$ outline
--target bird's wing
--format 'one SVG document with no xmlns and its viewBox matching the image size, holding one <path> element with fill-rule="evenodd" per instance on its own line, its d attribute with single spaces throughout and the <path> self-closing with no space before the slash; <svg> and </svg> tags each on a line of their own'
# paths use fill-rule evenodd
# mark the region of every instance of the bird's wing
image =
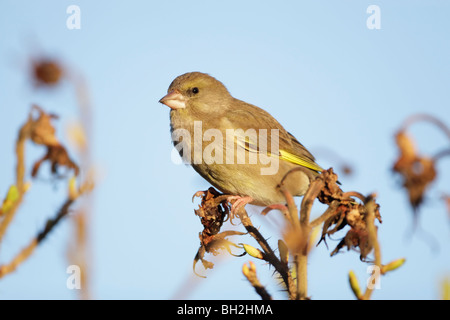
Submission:
<svg viewBox="0 0 450 320">
<path fill-rule="evenodd" d="M 238 145 L 250 152 L 261 152 L 258 142 L 254 136 L 248 134 L 248 129 L 254 129 L 257 131 L 260 129 L 267 129 L 268 133 L 268 139 L 266 147 L 271 156 L 277 156 L 281 159 L 319 172 L 324 170 L 320 166 L 316 164 L 313 156 L 293 135 L 288 132 L 267 112 L 257 107 L 238 100 L 236 108 L 227 111 L 227 120 L 232 129 L 241 129 L 246 132 L 239 131 L 235 134 Z M 271 152 L 271 136 L 270 129 L 278 129 L 279 143 L 278 153 Z"/>
</svg>

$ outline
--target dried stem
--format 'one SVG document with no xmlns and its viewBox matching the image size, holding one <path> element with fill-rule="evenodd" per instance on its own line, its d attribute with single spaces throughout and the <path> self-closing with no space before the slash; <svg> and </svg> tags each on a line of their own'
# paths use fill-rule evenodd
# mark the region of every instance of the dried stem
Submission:
<svg viewBox="0 0 450 320">
<path fill-rule="evenodd" d="M 83 290 L 80 290 L 80 299 L 90 299 L 89 288 L 87 278 L 89 265 L 88 261 L 90 261 L 89 256 L 91 254 L 88 240 L 90 220 L 92 215 L 93 201 L 93 197 L 89 195 L 83 200 L 83 209 L 78 211 L 74 221 L 75 231 L 77 235 L 76 240 L 72 251 L 76 253 L 68 256 L 70 261 L 79 265 L 82 269 L 82 286 Z M 80 114 L 80 121 L 83 131 L 87 138 L 85 144 L 79 148 L 82 167 L 88 170 L 92 168 L 92 157 L 89 138 L 92 136 L 92 108 L 88 86 L 83 76 L 78 74 L 71 74 L 71 78 L 76 91 L 76 97 L 78 104 L 78 110 Z"/>
<path fill-rule="evenodd" d="M 21 196 L 24 192 L 24 188 L 25 166 L 25 142 L 29 139 L 31 131 L 32 122 L 31 113 L 26 123 L 21 127 L 16 144 L 17 165 L 16 166 L 16 185 Z"/>
<path fill-rule="evenodd" d="M 355 197 L 359 199 L 364 202 L 365 200 L 366 202 L 366 197 L 360 193 L 355 191 L 348 191 L 350 192 L 346 192 L 343 194 L 343 198 L 346 198 Z"/>
<path fill-rule="evenodd" d="M 18 266 L 23 262 L 29 258 L 36 248 L 47 236 L 59 222 L 63 218 L 69 213 L 70 206 L 72 205 L 75 200 L 68 198 L 65 202 L 56 215 L 53 219 L 49 219 L 43 229 L 36 237 L 32 239 L 28 246 L 21 250 L 13 259 L 10 263 L 0 266 L 0 279 L 6 275 L 15 271 Z"/>
<path fill-rule="evenodd" d="M 15 215 L 22 202 L 25 191 L 25 185 L 24 181 L 25 173 L 25 145 L 27 140 L 30 136 L 32 121 L 31 114 L 26 122 L 20 129 L 16 144 L 16 154 L 17 158 L 16 171 L 16 185 L 18 192 L 18 197 L 11 208 L 6 212 L 4 212 L 4 217 L 1 221 L 0 226 L 0 242 L 1 244 L 4 235 Z"/>
<path fill-rule="evenodd" d="M 297 254 L 296 257 L 295 263 L 297 268 L 297 300 L 304 300 L 308 298 L 307 295 L 307 287 L 308 289 L 307 280 L 307 253 L 303 254 L 302 252 L 301 254 Z"/>
<path fill-rule="evenodd" d="M 310 214 L 314 201 L 317 197 L 324 186 L 324 184 L 323 180 L 317 179 L 311 182 L 311 184 L 304 196 L 301 203 L 300 214 L 300 222 L 302 226 L 309 226 Z"/>
<path fill-rule="evenodd" d="M 298 214 L 298 210 L 293 197 L 285 188 L 284 186 L 281 186 L 280 189 L 284 195 L 286 200 L 289 213 L 290 217 L 290 221 L 295 231 L 298 232 L 300 231 L 300 223 Z"/>
<path fill-rule="evenodd" d="M 260 295 L 262 300 L 272 300 L 272 298 L 263 285 L 260 283 L 256 273 L 256 268 L 253 262 L 250 261 L 248 267 L 245 263 L 242 270 L 244 275 L 250 283 L 254 288 L 256 292 Z"/>
<path fill-rule="evenodd" d="M 307 299 L 307 286 L 308 288 L 307 277 L 308 251 L 309 245 L 309 236 L 311 228 L 310 223 L 310 215 L 313 203 L 324 186 L 323 180 L 317 179 L 312 182 L 304 196 L 301 203 L 299 224 L 300 222 L 300 230 L 303 240 L 302 249 L 295 256 L 295 261 L 297 269 L 297 299 L 302 300 Z"/>
<path fill-rule="evenodd" d="M 86 193 L 92 191 L 93 185 L 90 181 L 86 181 L 76 192 L 70 192 L 69 196 L 58 211 L 54 218 L 47 220 L 47 221 L 43 229 L 30 241 L 29 245 L 20 251 L 13 259 L 10 263 L 0 266 L 0 278 L 16 270 L 17 267 L 23 262 L 29 258 L 36 248 L 48 235 L 58 224 L 61 220 L 69 214 L 70 208 L 75 201 L 79 198 Z"/>
<path fill-rule="evenodd" d="M 27 259 L 34 251 L 38 244 L 37 238 L 34 238 L 27 247 L 26 247 L 20 251 L 20 253 L 15 256 L 11 262 L 6 265 L 4 265 L 0 266 L 0 278 L 1 278 L 6 275 L 15 271 L 18 266 L 19 265 Z"/>
<path fill-rule="evenodd" d="M 378 282 L 380 274 L 382 269 L 381 260 L 381 251 L 377 236 L 377 232 L 375 224 L 375 213 L 376 205 L 373 196 L 369 196 L 365 204 L 367 212 L 367 217 L 366 219 L 368 235 L 369 235 L 369 240 L 373 247 L 374 251 L 374 264 L 379 268 L 380 272 L 375 273 L 375 277 L 374 281 Z M 367 286 L 366 290 L 364 295 L 360 298 L 364 300 L 369 300 L 373 292 L 374 288 L 373 286 Z"/>
<path fill-rule="evenodd" d="M 450 154 L 450 149 L 447 148 L 447 149 L 442 150 L 432 157 L 433 161 L 436 162 L 440 159 L 446 156 L 449 156 Z"/>
<path fill-rule="evenodd" d="M 420 121 L 427 121 L 432 123 L 442 130 L 449 140 L 450 140 L 450 129 L 439 119 L 427 114 L 418 114 L 410 116 L 408 119 L 406 119 L 402 127 L 402 131 L 406 131 L 407 127 L 411 126 L 414 123 Z"/>
</svg>

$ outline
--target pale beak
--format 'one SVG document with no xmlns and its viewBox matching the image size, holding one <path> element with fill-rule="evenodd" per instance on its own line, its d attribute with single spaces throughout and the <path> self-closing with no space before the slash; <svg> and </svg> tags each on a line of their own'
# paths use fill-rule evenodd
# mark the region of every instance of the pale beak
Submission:
<svg viewBox="0 0 450 320">
<path fill-rule="evenodd" d="M 161 99 L 160 98 L 159 102 L 164 104 L 173 109 L 177 109 L 186 108 L 186 100 L 184 96 L 176 90 L 173 90 Z"/>
</svg>

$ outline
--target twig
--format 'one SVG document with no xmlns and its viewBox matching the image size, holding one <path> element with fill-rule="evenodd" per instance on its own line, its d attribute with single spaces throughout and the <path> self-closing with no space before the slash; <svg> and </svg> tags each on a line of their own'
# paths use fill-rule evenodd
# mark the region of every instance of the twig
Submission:
<svg viewBox="0 0 450 320">
<path fill-rule="evenodd" d="M 450 155 L 450 149 L 446 148 L 448 149 L 445 149 L 439 152 L 435 155 L 432 158 L 434 162 L 436 162 L 443 157 L 448 156 Z"/>
<path fill-rule="evenodd" d="M 239 213 L 239 217 L 243 225 L 249 234 L 256 240 L 263 250 L 265 254 L 265 260 L 269 262 L 281 276 L 287 288 L 290 299 L 295 299 L 296 293 L 295 284 L 289 271 L 288 266 L 280 261 L 275 254 L 265 239 L 261 234 L 258 229 L 254 227 L 245 209 L 242 208 Z"/>
<path fill-rule="evenodd" d="M 87 279 L 89 264 L 90 248 L 88 239 L 89 235 L 89 226 L 92 215 L 93 201 L 93 197 L 89 195 L 83 200 L 82 210 L 76 212 L 74 228 L 77 235 L 75 244 L 72 251 L 77 253 L 71 255 L 69 250 L 68 258 L 71 263 L 75 263 L 82 266 L 84 272 L 82 272 L 82 286 L 83 290 L 80 290 L 80 299 L 90 299 L 90 292 Z M 89 169 L 92 167 L 92 156 L 90 142 L 89 138 L 92 136 L 92 106 L 88 86 L 83 76 L 72 71 L 69 75 L 75 89 L 80 121 L 83 132 L 87 138 L 84 144 L 78 147 L 81 160 L 81 167 Z"/>
<path fill-rule="evenodd" d="M 450 129 L 441 121 L 439 119 L 427 114 L 415 114 L 406 119 L 402 127 L 402 131 L 406 131 L 407 127 L 411 126 L 414 122 L 423 121 L 427 121 L 432 123 L 439 127 L 447 137 L 450 141 Z"/>
<path fill-rule="evenodd" d="M 307 257 L 308 253 L 310 227 L 309 222 L 311 209 L 315 199 L 324 185 L 323 180 L 314 180 L 310 185 L 301 202 L 300 217 L 298 221 L 299 225 L 297 232 L 300 232 L 302 241 L 300 250 L 294 254 L 294 260 L 297 270 L 297 299 L 302 300 L 307 299 L 307 289 L 308 285 L 307 280 L 307 265 L 308 261 Z"/>
<path fill-rule="evenodd" d="M 31 133 L 32 121 L 31 112 L 27 121 L 24 125 L 23 125 L 19 131 L 18 140 L 17 138 L 16 147 L 17 162 L 16 169 L 16 185 L 20 194 L 23 194 L 24 190 L 25 165 L 25 144 Z"/>
<path fill-rule="evenodd" d="M 296 232 L 300 232 L 300 223 L 298 214 L 298 210 L 293 197 L 282 184 L 280 188 L 286 200 L 289 214 L 290 216 L 290 221 L 292 225 Z"/>
<path fill-rule="evenodd" d="M 301 217 L 299 218 L 298 214 L 298 210 L 293 197 L 287 189 L 281 184 L 280 189 L 284 195 L 287 203 L 288 210 L 290 214 L 290 219 L 291 225 L 293 229 L 293 233 L 299 235 L 303 235 L 303 229 L 300 223 Z M 296 286 L 296 293 L 295 298 L 300 299 L 306 296 L 305 288 L 301 287 L 300 283 L 305 285 L 307 281 L 306 276 L 306 271 L 304 267 L 306 263 L 303 259 L 299 257 L 299 252 L 293 253 L 294 257 L 294 263 L 296 267 L 297 271 Z"/>
<path fill-rule="evenodd" d="M 355 197 L 359 199 L 364 202 L 366 199 L 366 197 L 362 194 L 358 192 L 354 191 L 350 191 L 343 193 L 343 198 L 346 198 Z"/>
<path fill-rule="evenodd" d="M 313 228 L 320 225 L 321 224 L 325 221 L 332 216 L 336 214 L 336 210 L 340 203 L 336 200 L 334 200 L 329 206 L 323 214 L 317 218 L 312 221 L 311 220 L 310 227 Z"/>
<path fill-rule="evenodd" d="M 243 266 L 242 271 L 244 275 L 250 283 L 254 288 L 257 293 L 261 296 L 262 300 L 272 300 L 271 296 L 267 291 L 264 286 L 262 286 L 257 277 L 256 271 L 256 267 L 253 262 L 249 261 L 249 265 L 248 267 L 245 263 Z"/>
<path fill-rule="evenodd" d="M 309 226 L 310 214 L 314 201 L 317 197 L 324 186 L 325 185 L 324 181 L 320 179 L 317 179 L 312 181 L 310 186 L 306 192 L 303 198 L 301 203 L 300 214 L 300 222 L 302 226 Z"/>
<path fill-rule="evenodd" d="M 84 183 L 78 190 L 75 190 L 74 182 L 75 178 L 71 178 L 73 179 L 69 183 L 69 195 L 67 200 L 63 204 L 53 219 L 49 219 L 46 223 L 44 227 L 31 241 L 28 246 L 21 250 L 13 259 L 10 263 L 0 266 L 0 278 L 16 270 L 19 265 L 29 258 L 36 248 L 48 235 L 63 218 L 68 215 L 71 206 L 78 198 L 86 193 L 90 192 L 93 188 L 93 184 L 89 180 Z"/>
<path fill-rule="evenodd" d="M 3 212 L 4 217 L 1 221 L 0 226 L 0 242 L 1 244 L 4 235 L 15 215 L 18 209 L 22 202 L 25 191 L 25 185 L 24 181 L 25 171 L 25 144 L 30 135 L 32 123 L 31 113 L 26 123 L 20 129 L 16 144 L 16 154 L 17 158 L 16 171 L 16 185 L 18 192 L 18 197 L 11 208 L 7 212 Z"/>
<path fill-rule="evenodd" d="M 0 278 L 16 270 L 17 267 L 23 262 L 30 257 L 36 248 L 46 237 L 53 229 L 57 225 L 59 221 L 69 213 L 69 209 L 72 204 L 75 200 L 68 198 L 58 212 L 55 218 L 48 220 L 44 228 L 36 237 L 31 240 L 30 244 L 20 251 L 13 259 L 10 263 L 0 266 Z"/>
</svg>

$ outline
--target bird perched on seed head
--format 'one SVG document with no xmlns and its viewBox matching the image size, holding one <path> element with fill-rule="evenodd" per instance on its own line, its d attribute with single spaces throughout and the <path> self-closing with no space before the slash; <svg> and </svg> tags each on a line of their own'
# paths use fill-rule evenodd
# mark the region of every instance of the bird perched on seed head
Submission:
<svg viewBox="0 0 450 320">
<path fill-rule="evenodd" d="M 193 168 L 204 178 L 223 193 L 233 195 L 230 199 L 234 199 L 233 210 L 248 203 L 263 206 L 286 203 L 285 198 L 278 187 L 282 181 L 286 189 L 294 196 L 302 196 L 308 188 L 310 183 L 323 169 L 318 165 L 310 152 L 272 116 L 261 108 L 234 98 L 220 81 L 205 73 L 191 72 L 179 76 L 170 84 L 167 94 L 159 101 L 171 108 L 170 119 L 172 138 L 182 157 L 188 159 Z M 183 139 L 179 139 L 180 135 L 174 134 L 182 132 Z M 178 144 L 182 142 L 182 149 Z"/>
</svg>

